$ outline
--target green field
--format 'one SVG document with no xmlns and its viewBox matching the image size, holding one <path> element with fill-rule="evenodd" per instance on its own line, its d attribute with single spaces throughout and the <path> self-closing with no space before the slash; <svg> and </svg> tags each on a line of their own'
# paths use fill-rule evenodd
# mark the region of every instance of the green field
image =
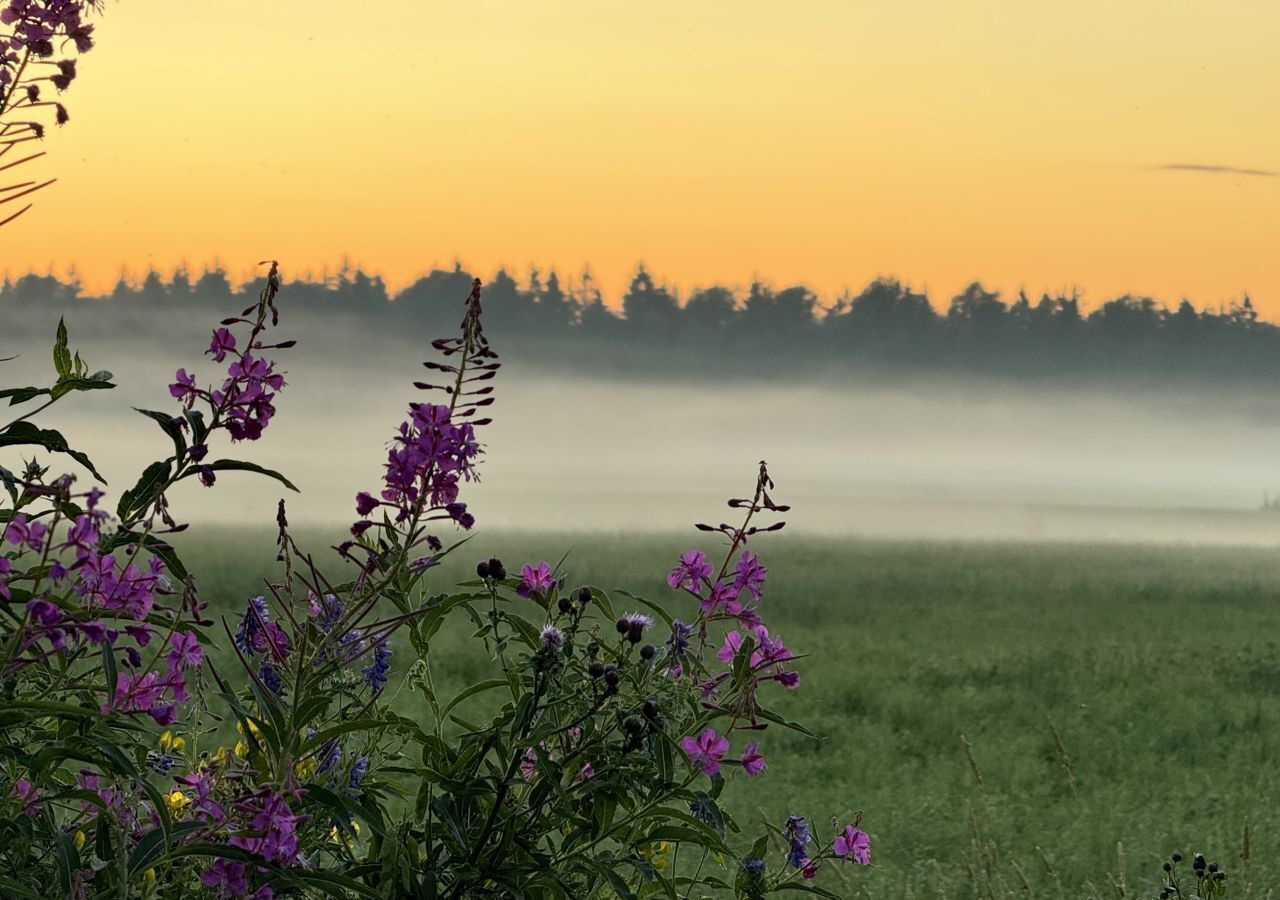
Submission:
<svg viewBox="0 0 1280 900">
<path fill-rule="evenodd" d="M 848 869 L 844 887 L 827 875 L 825 883 L 850 897 L 1136 897 L 1153 895 L 1167 852 L 1200 850 L 1229 871 L 1232 897 L 1265 896 L 1280 882 L 1280 769 L 1271 762 L 1280 745 L 1280 551 L 1179 547 L 918 543 L 825 540 L 761 537 L 756 547 L 771 574 L 763 611 L 767 620 L 805 659 L 801 691 L 777 699 L 783 712 L 826 736 L 821 744 L 774 728 L 763 734 L 769 774 L 736 791 L 738 819 L 803 813 L 820 828 L 829 818 L 863 810 L 873 841 L 873 867 Z M 530 535 L 481 533 L 436 578 L 433 590 L 443 590 L 480 558 L 496 553 L 511 567 L 572 552 L 566 564 L 568 582 L 631 590 L 687 610 L 662 579 L 678 552 L 695 545 L 699 536 Z M 270 541 L 196 529 L 182 549 L 215 612 L 237 609 L 271 569 Z M 484 652 L 459 628 L 438 636 L 432 665 L 457 686 L 488 670 Z M 1248 825 L 1249 859 L 1240 858 Z"/>
</svg>

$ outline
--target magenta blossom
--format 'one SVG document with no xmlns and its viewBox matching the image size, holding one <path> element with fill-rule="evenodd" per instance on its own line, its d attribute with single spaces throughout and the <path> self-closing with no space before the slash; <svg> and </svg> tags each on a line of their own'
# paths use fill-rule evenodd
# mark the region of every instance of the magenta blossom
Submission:
<svg viewBox="0 0 1280 900">
<path fill-rule="evenodd" d="M 517 594 L 522 597 L 529 598 L 536 594 L 545 597 L 555 588 L 556 584 L 550 565 L 543 560 L 535 566 L 528 564 L 523 565 L 521 571 L 521 581 L 516 590 Z"/>
<path fill-rule="evenodd" d="M 851 856 L 858 863 L 862 865 L 868 865 L 871 857 L 869 838 L 868 834 L 850 825 L 834 839 L 833 851 L 836 856 L 846 859 Z"/>
<path fill-rule="evenodd" d="M 171 648 L 168 658 L 170 668 L 179 669 L 197 668 L 203 662 L 203 650 L 199 643 L 197 635 L 193 632 L 187 631 L 175 633 L 170 643 Z"/>
<path fill-rule="evenodd" d="M 236 350 L 236 338 L 226 327 L 219 327 L 214 331 L 210 347 L 207 353 L 212 354 L 214 361 L 223 363 L 228 352 Z"/>
<path fill-rule="evenodd" d="M 677 565 L 667 576 L 667 582 L 672 589 L 684 589 L 697 593 L 705 579 L 709 579 L 714 571 L 703 552 L 695 550 L 691 550 L 682 555 Z"/>
<path fill-rule="evenodd" d="M 758 742 L 748 742 L 745 747 L 743 756 L 740 762 L 747 775 L 753 777 L 760 775 L 766 770 L 767 765 L 763 756 L 759 751 Z"/>
<path fill-rule="evenodd" d="M 744 550 L 734 569 L 735 578 L 733 584 L 736 589 L 748 591 L 757 602 L 761 597 L 767 569 L 760 565 L 758 557 Z"/>
<path fill-rule="evenodd" d="M 32 550 L 39 550 L 43 546 L 44 538 L 47 532 L 47 527 L 41 522 L 29 520 L 25 514 L 20 513 L 13 516 L 5 530 L 4 535 L 5 541 L 16 546 L 26 546 Z"/>
<path fill-rule="evenodd" d="M 710 777 L 719 773 L 721 761 L 728 751 L 730 745 L 728 739 L 717 735 L 713 728 L 708 728 L 696 737 L 686 736 L 681 740 L 680 747 L 689 755 L 691 763 L 702 773 Z"/>
<path fill-rule="evenodd" d="M 20 778 L 15 781 L 11 789 L 11 795 L 15 797 L 24 808 L 24 812 L 29 818 L 34 818 L 40 813 L 40 802 L 45 792 L 43 789 L 34 786 L 31 782 L 24 778 Z"/>
</svg>

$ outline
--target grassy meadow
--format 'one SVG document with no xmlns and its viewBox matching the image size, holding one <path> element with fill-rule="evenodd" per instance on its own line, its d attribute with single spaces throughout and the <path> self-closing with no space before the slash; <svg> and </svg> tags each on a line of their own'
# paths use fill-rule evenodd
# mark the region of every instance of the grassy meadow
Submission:
<svg viewBox="0 0 1280 900">
<path fill-rule="evenodd" d="M 755 547 L 770 570 L 763 615 L 797 652 L 812 654 L 801 662 L 802 687 L 773 705 L 826 737 L 820 743 L 774 728 L 762 736 L 769 772 L 737 795 L 739 821 L 765 815 L 778 824 L 791 811 L 807 815 L 819 831 L 829 818 L 863 810 L 873 841 L 873 867 L 847 867 L 843 885 L 827 876 L 823 883 L 849 898 L 978 897 L 1112 898 L 1154 896 L 1167 852 L 1200 850 L 1229 871 L 1232 897 L 1266 897 L 1280 881 L 1280 771 L 1270 761 L 1280 739 L 1280 551 L 1222 548 L 843 541 L 792 536 L 762 537 Z M 630 590 L 687 612 L 687 603 L 665 587 L 664 576 L 679 552 L 698 544 L 699 535 L 645 536 L 481 533 L 436 573 L 433 593 L 470 574 L 476 560 L 496 553 L 513 571 L 522 562 L 568 556 L 567 582 Z M 234 613 L 273 569 L 270 536 L 195 529 L 181 548 L 214 612 Z M 432 662 L 442 694 L 487 672 L 485 653 L 461 624 L 438 635 Z M 405 689 L 395 700 L 410 715 L 416 698 Z M 394 673 L 402 677 L 409 664 L 401 651 Z"/>
</svg>

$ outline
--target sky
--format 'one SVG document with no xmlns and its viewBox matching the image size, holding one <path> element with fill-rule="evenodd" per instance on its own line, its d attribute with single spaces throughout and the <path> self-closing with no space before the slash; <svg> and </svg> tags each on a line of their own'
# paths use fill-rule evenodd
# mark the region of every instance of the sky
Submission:
<svg viewBox="0 0 1280 900">
<path fill-rule="evenodd" d="M 1082 0 L 1069 4 L 937 0 L 647 1 L 579 0 L 361 0 L 109 0 L 95 48 L 66 98 L 72 122 L 50 135 L 39 175 L 59 177 L 22 221 L 4 229 L 3 267 L 10 272 L 76 269 L 91 290 L 111 285 L 120 274 L 218 262 L 241 278 L 263 257 L 279 258 L 286 275 L 334 271 L 347 259 L 399 286 L 455 258 L 480 272 L 556 268 L 564 276 L 589 265 L 607 294 L 616 300 L 638 262 L 686 293 L 699 285 L 804 282 L 828 297 L 890 274 L 942 301 L 976 278 L 1007 293 L 1076 290 L 1093 303 L 1127 292 L 1214 306 L 1248 291 L 1266 316 L 1280 319 L 1280 115 L 1280 5 L 1268 0 Z"/>
</svg>

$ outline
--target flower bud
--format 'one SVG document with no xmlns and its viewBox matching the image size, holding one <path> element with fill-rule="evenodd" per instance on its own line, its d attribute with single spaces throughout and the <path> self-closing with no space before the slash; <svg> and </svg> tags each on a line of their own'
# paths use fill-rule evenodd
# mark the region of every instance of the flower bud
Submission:
<svg viewBox="0 0 1280 900">
<path fill-rule="evenodd" d="M 620 681 L 620 677 L 618 672 L 615 667 L 614 669 L 606 669 L 604 676 L 604 679 L 607 686 L 612 689 L 616 689 Z"/>
<path fill-rule="evenodd" d="M 645 660 L 651 660 L 654 656 L 656 651 L 654 646 L 647 644 L 641 648 L 640 653 L 641 658 Z"/>
<path fill-rule="evenodd" d="M 487 579 L 490 574 L 490 570 L 488 561 L 480 561 L 476 567 L 476 574 L 482 579 Z"/>
<path fill-rule="evenodd" d="M 592 598 L 592 592 L 591 588 L 587 586 L 582 586 L 578 592 L 578 602 L 584 605 L 588 604 Z"/>
<path fill-rule="evenodd" d="M 488 564 L 489 572 L 491 577 L 499 581 L 503 580 L 507 577 L 507 573 L 501 561 L 495 557 L 489 559 Z"/>
<path fill-rule="evenodd" d="M 627 634 L 629 630 L 629 624 L 625 618 L 619 618 L 616 623 L 616 629 L 619 634 Z"/>
<path fill-rule="evenodd" d="M 1178 863 L 1183 859 L 1183 855 L 1179 852 L 1174 851 L 1171 858 L 1174 863 Z"/>
<path fill-rule="evenodd" d="M 642 711 L 645 718 L 651 721 L 656 720 L 659 714 L 659 705 L 655 699 L 650 698 L 645 701 Z"/>
<path fill-rule="evenodd" d="M 567 597 L 561 597 L 558 602 L 558 609 L 560 613 L 568 613 L 572 608 L 572 601 Z"/>
<path fill-rule="evenodd" d="M 644 726 L 639 718 L 632 716 L 624 720 L 623 727 L 629 734 L 636 735 L 643 731 Z"/>
<path fill-rule="evenodd" d="M 605 669 L 604 665 L 598 662 L 592 662 L 588 667 L 587 671 L 589 676 L 594 679 L 599 678 L 605 674 Z"/>
</svg>

